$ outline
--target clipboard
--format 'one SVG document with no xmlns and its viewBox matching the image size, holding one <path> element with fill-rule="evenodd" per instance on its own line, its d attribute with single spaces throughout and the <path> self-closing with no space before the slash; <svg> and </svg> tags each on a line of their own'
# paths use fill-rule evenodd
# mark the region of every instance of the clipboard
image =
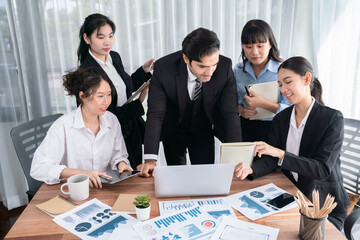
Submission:
<svg viewBox="0 0 360 240">
<path fill-rule="evenodd" d="M 143 90 L 148 86 L 151 80 L 151 79 L 149 80 L 148 81 L 143 83 L 139 88 L 124 104 L 124 105 L 129 103 L 133 101 L 136 97 L 138 97 Z"/>
</svg>

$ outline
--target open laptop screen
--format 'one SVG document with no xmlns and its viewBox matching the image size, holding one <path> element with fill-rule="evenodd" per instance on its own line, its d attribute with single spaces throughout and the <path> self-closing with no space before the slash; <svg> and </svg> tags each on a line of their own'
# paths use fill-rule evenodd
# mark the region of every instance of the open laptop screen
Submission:
<svg viewBox="0 0 360 240">
<path fill-rule="evenodd" d="M 235 164 L 205 164 L 203 165 L 191 165 L 169 166 L 159 166 L 155 167 L 154 172 L 155 179 L 154 180 L 156 197 L 171 197 L 190 196 L 221 195 L 228 194 L 230 190 Z"/>
</svg>

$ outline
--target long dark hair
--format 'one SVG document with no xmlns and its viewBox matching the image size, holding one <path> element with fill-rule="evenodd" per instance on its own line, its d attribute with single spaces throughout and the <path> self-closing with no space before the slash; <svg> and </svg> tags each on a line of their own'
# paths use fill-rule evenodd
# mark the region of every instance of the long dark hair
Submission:
<svg viewBox="0 0 360 240">
<path fill-rule="evenodd" d="M 79 93 L 82 91 L 85 97 L 88 97 L 98 89 L 102 80 L 106 81 L 110 85 L 112 98 L 116 97 L 116 91 L 114 86 L 112 82 L 104 71 L 99 67 L 90 67 L 88 68 L 79 68 L 74 71 L 67 71 L 63 77 L 63 85 L 68 94 L 76 97 L 77 103 L 83 103 L 82 99 L 80 98 Z"/>
<path fill-rule="evenodd" d="M 306 72 L 310 72 L 312 77 L 310 86 L 311 94 L 318 102 L 324 105 L 324 103 L 322 99 L 322 86 L 319 80 L 319 79 L 314 76 L 313 68 L 310 62 L 305 58 L 300 56 L 295 56 L 297 57 L 292 57 L 288 59 L 281 64 L 278 69 L 278 71 L 282 68 L 290 70 L 301 76 L 305 76 Z"/>
<path fill-rule="evenodd" d="M 86 17 L 84 22 L 80 29 L 79 34 L 80 43 L 78 48 L 77 53 L 79 64 L 83 62 L 88 51 L 90 46 L 85 41 L 83 37 L 84 33 L 86 34 L 89 39 L 91 35 L 95 30 L 99 31 L 101 27 L 106 26 L 104 25 L 109 24 L 113 31 L 114 34 L 116 29 L 114 22 L 108 18 L 108 17 L 98 13 L 96 13 L 90 15 Z"/>
<path fill-rule="evenodd" d="M 248 44 L 261 43 L 265 43 L 269 40 L 271 47 L 269 54 L 269 58 L 275 61 L 280 62 L 282 61 L 275 37 L 271 28 L 269 24 L 262 20 L 258 19 L 254 19 L 247 22 L 244 27 L 242 31 L 241 40 L 241 45 Z M 243 47 L 242 49 L 241 56 L 243 64 L 243 70 L 245 73 L 245 64 L 248 60 L 246 56 Z"/>
</svg>

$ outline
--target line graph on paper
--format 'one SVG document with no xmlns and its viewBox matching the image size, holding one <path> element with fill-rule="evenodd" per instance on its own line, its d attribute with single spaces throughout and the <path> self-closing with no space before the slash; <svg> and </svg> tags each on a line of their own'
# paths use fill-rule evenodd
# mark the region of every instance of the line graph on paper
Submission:
<svg viewBox="0 0 360 240">
<path fill-rule="evenodd" d="M 199 206 L 203 207 L 204 206 L 210 206 L 225 207 L 227 208 L 231 206 L 227 203 L 221 198 L 207 198 L 205 199 L 190 199 L 186 200 L 170 201 L 159 201 L 159 205 L 160 215 L 164 215 L 165 214 L 170 213 L 181 210 L 185 210 L 191 208 Z"/>
</svg>

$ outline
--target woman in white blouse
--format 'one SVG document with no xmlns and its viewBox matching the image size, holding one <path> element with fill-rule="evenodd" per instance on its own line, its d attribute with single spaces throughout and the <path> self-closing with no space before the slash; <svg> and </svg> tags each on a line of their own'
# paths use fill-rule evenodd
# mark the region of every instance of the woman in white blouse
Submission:
<svg viewBox="0 0 360 240">
<path fill-rule="evenodd" d="M 121 128 L 116 116 L 106 110 L 111 103 L 112 95 L 115 92 L 113 84 L 106 74 L 100 68 L 89 68 L 85 69 L 79 69 L 73 72 L 68 72 L 63 78 L 64 82 L 63 84 L 69 95 L 74 95 L 81 104 L 76 110 L 61 117 L 52 125 L 43 141 L 36 151 L 32 163 L 30 174 L 33 178 L 48 184 L 54 184 L 58 183 L 63 179 L 76 174 L 85 174 L 89 176 L 89 180 L 90 187 L 101 188 L 100 176 L 109 177 L 105 171 L 118 169 L 119 173 L 128 170 L 132 170 L 129 164 L 128 155 L 122 133 Z"/>
</svg>

